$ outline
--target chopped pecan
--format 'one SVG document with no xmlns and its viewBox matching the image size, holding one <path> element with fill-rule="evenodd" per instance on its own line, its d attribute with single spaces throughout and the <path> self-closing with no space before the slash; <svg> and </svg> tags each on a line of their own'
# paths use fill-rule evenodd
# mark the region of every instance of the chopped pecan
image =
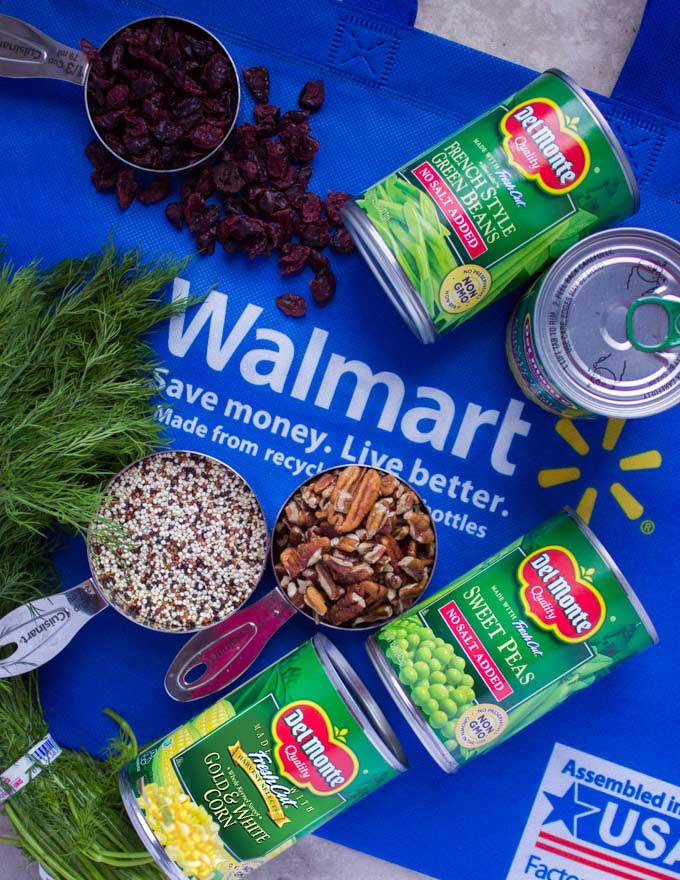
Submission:
<svg viewBox="0 0 680 880">
<path fill-rule="evenodd" d="M 360 525 L 377 500 L 380 486 L 380 475 L 376 470 L 365 469 L 354 486 L 352 493 L 351 503 L 344 517 L 339 523 L 329 515 L 329 521 L 336 526 L 341 533 L 345 534 L 354 530 Z M 341 483 L 339 478 L 336 488 Z"/>
<path fill-rule="evenodd" d="M 292 546 L 297 546 L 304 541 L 304 534 L 301 529 L 297 526 L 293 526 L 290 530 L 288 536 L 288 543 Z"/>
<path fill-rule="evenodd" d="M 357 617 L 366 607 L 366 603 L 364 599 L 354 591 L 349 591 L 344 595 L 330 608 L 327 619 L 332 625 L 339 626 L 344 624 Z"/>
<path fill-rule="evenodd" d="M 333 473 L 329 472 L 322 474 L 312 485 L 313 491 L 321 495 L 325 490 L 334 485 L 336 477 Z"/>
<path fill-rule="evenodd" d="M 304 595 L 304 602 L 318 614 L 322 616 L 326 615 L 328 611 L 328 606 L 322 593 L 315 586 L 310 586 L 306 591 Z"/>
<path fill-rule="evenodd" d="M 368 580 L 359 582 L 352 588 L 354 593 L 358 594 L 365 602 L 368 608 L 387 596 L 387 587 L 381 584 Z"/>
<path fill-rule="evenodd" d="M 390 510 L 385 504 L 383 499 L 374 504 L 366 520 L 366 526 L 367 536 L 370 538 L 374 537 L 383 526 L 390 514 Z"/>
<path fill-rule="evenodd" d="M 301 509 L 299 505 L 296 502 L 292 501 L 287 505 L 286 504 L 285 512 L 287 519 L 290 523 L 295 525 L 304 526 L 311 524 L 312 520 L 312 516 L 309 511 Z"/>
<path fill-rule="evenodd" d="M 296 578 L 303 570 L 306 566 L 302 563 L 297 548 L 289 547 L 282 551 L 280 558 L 281 563 L 285 569 L 286 573 L 292 578 Z"/>
<path fill-rule="evenodd" d="M 372 565 L 376 565 L 386 552 L 386 548 L 380 544 L 373 544 L 363 555 L 364 561 Z"/>
<path fill-rule="evenodd" d="M 320 562 L 316 564 L 315 569 L 319 587 L 321 587 L 331 600 L 335 600 L 345 593 L 344 589 L 335 582 L 328 568 L 325 564 Z"/>
<path fill-rule="evenodd" d="M 337 543 L 335 546 L 341 551 L 348 554 L 352 553 L 357 549 L 359 542 L 357 538 L 348 535 L 337 539 Z"/>
<path fill-rule="evenodd" d="M 286 593 L 289 599 L 298 609 L 302 609 L 305 604 L 303 595 L 297 588 L 294 582 L 291 582 L 286 589 Z"/>
<path fill-rule="evenodd" d="M 399 515 L 411 510 L 417 506 L 418 501 L 416 495 L 410 489 L 406 489 L 398 499 L 396 507 L 396 513 Z"/>
<path fill-rule="evenodd" d="M 403 609 L 410 608 L 423 592 L 427 582 L 426 577 L 424 580 L 417 583 L 410 583 L 400 588 L 398 594 L 400 604 Z"/>
<path fill-rule="evenodd" d="M 318 537 L 309 542 L 301 544 L 296 548 L 299 560 L 303 568 L 311 567 L 321 560 L 322 553 L 330 547 L 330 539 L 326 537 Z"/>
<path fill-rule="evenodd" d="M 404 518 L 407 522 L 409 527 L 409 532 L 412 538 L 419 543 L 427 544 L 434 541 L 434 533 L 431 526 L 431 518 L 427 513 L 423 512 L 410 511 L 405 514 Z"/>
<path fill-rule="evenodd" d="M 392 474 L 387 473 L 381 478 L 380 491 L 380 496 L 393 496 L 399 485 L 399 480 Z"/>
<path fill-rule="evenodd" d="M 420 581 L 422 578 L 426 570 L 426 564 L 424 560 L 411 556 L 406 556 L 400 561 L 399 566 L 404 571 L 414 580 Z"/>
<path fill-rule="evenodd" d="M 387 535 L 380 535 L 378 538 L 379 543 L 383 545 L 385 548 L 393 566 L 396 566 L 399 562 L 403 555 L 402 551 L 394 537 Z"/>
<path fill-rule="evenodd" d="M 370 624 L 386 620 L 393 616 L 394 612 L 390 602 L 385 602 L 369 609 L 363 614 L 355 619 L 354 624 Z"/>
</svg>

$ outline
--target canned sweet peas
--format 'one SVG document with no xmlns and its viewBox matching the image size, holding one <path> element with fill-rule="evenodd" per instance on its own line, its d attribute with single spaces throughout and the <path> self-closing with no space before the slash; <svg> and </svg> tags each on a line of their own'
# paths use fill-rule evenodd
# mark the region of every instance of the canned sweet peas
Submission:
<svg viewBox="0 0 680 880">
<path fill-rule="evenodd" d="M 630 164 L 604 118 L 586 94 L 562 72 L 550 70 L 512 96 L 371 187 L 344 208 L 345 222 L 363 255 L 406 322 L 423 342 L 431 342 L 514 288 L 538 275 L 548 263 L 593 230 L 619 221 L 637 210 L 638 190 Z"/>
<path fill-rule="evenodd" d="M 121 771 L 119 782 L 124 805 L 139 836 L 166 875 L 175 880 L 235 880 L 277 855 L 296 841 L 406 769 L 406 759 L 386 719 L 347 662 L 327 638 L 318 634 L 179 728 L 140 751 L 139 756 Z"/>
<path fill-rule="evenodd" d="M 368 651 L 381 677 L 419 738 L 442 768 L 450 772 L 512 736 L 570 696 L 604 676 L 619 663 L 657 641 L 656 631 L 633 591 L 604 548 L 576 514 L 566 509 L 383 629 L 369 641 Z"/>
</svg>

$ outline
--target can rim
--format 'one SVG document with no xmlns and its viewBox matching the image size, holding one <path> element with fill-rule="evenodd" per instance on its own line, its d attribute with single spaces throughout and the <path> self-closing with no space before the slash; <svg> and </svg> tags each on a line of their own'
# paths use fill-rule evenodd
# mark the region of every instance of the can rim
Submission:
<svg viewBox="0 0 680 880">
<path fill-rule="evenodd" d="M 372 635 L 367 641 L 366 650 L 382 682 L 392 697 L 404 717 L 424 747 L 435 761 L 445 772 L 452 773 L 458 770 L 459 764 L 436 736 L 406 692 L 393 669 L 390 665 L 377 643 L 376 636 Z"/>
<path fill-rule="evenodd" d="M 558 258 L 535 283 L 537 285 L 534 327 L 539 329 L 535 334 L 535 344 L 537 352 L 551 381 L 578 406 L 598 415 L 613 418 L 637 418 L 651 415 L 665 411 L 680 402 L 680 380 L 665 395 L 647 399 L 641 394 L 636 397 L 619 400 L 609 397 L 604 401 L 578 380 L 580 374 L 573 375 L 571 369 L 567 370 L 559 362 L 556 354 L 548 340 L 549 312 L 554 291 L 559 285 L 564 268 L 579 252 L 598 245 L 603 249 L 608 242 L 628 236 L 636 236 L 640 239 L 646 239 L 652 244 L 664 244 L 677 252 L 680 262 L 680 243 L 665 234 L 641 227 L 626 226 L 599 231 L 575 243 Z"/>
<path fill-rule="evenodd" d="M 312 645 L 327 676 L 373 746 L 392 768 L 402 772 L 409 767 L 407 758 L 395 733 L 374 697 L 370 693 L 353 668 L 335 645 L 324 634 L 318 633 L 312 638 Z"/>
<path fill-rule="evenodd" d="M 367 215 L 353 200 L 343 207 L 342 213 L 346 226 L 365 261 L 400 315 L 409 328 L 423 344 L 430 344 L 436 341 L 437 335 L 434 323 L 424 305 L 420 296 L 380 234 Z"/>
<path fill-rule="evenodd" d="M 570 76 L 559 68 L 554 67 L 545 70 L 543 74 L 550 74 L 560 79 L 571 89 L 587 108 L 600 127 L 615 155 L 624 174 L 633 203 L 632 215 L 638 211 L 640 204 L 640 195 L 639 186 L 630 162 L 610 124 L 595 103 L 581 86 Z"/>
<path fill-rule="evenodd" d="M 567 505 L 563 509 L 566 515 L 570 517 L 585 536 L 591 544 L 596 553 L 600 556 L 607 567 L 614 576 L 626 594 L 628 599 L 644 626 L 654 645 L 659 644 L 659 637 L 656 629 L 648 613 L 631 585 L 620 569 L 610 553 L 605 547 L 589 526 L 574 509 Z"/>
</svg>

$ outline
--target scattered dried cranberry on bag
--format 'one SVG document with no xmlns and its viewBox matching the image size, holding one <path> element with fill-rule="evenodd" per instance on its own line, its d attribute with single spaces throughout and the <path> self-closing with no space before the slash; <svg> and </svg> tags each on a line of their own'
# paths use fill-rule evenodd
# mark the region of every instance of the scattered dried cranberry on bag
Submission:
<svg viewBox="0 0 680 880">
<path fill-rule="evenodd" d="M 342 254 L 355 250 L 352 240 L 342 221 L 341 209 L 352 195 L 331 190 L 323 198 L 308 189 L 313 172 L 311 162 L 319 148 L 319 141 L 311 135 L 310 114 L 319 110 L 325 99 L 324 81 L 308 81 L 298 97 L 299 108 L 285 111 L 270 102 L 270 77 L 266 67 L 241 68 L 244 81 L 254 99 L 253 120 L 235 127 L 225 145 L 197 168 L 180 176 L 179 197 L 172 195 L 172 177 L 140 175 L 114 157 L 99 141 L 91 141 L 85 151 L 93 166 L 92 182 L 99 192 L 115 191 L 121 208 L 126 210 L 135 199 L 147 206 L 171 198 L 164 208 L 167 220 L 180 231 L 187 226 L 200 255 L 212 254 L 218 244 L 228 254 L 242 253 L 251 258 L 276 255 L 280 273 L 285 276 L 301 273 L 307 266 L 315 274 L 308 286 L 316 305 L 325 306 L 335 297 L 336 278 L 324 248 Z M 232 107 L 231 91 L 235 86 L 213 43 L 199 44 L 174 30 L 155 25 L 125 30 L 103 54 L 83 40 L 84 50 L 92 66 L 90 78 L 96 93 L 95 126 L 108 145 L 133 163 L 160 168 L 163 162 L 181 155 L 185 164 L 219 144 Z M 288 317 L 302 317 L 306 312 L 306 298 L 289 292 L 277 298 L 277 307 Z"/>
</svg>

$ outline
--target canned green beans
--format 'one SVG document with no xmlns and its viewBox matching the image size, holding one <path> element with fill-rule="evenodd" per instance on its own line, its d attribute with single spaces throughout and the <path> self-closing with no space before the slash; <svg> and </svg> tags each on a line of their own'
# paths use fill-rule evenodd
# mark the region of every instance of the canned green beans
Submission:
<svg viewBox="0 0 680 880">
<path fill-rule="evenodd" d="M 381 677 L 418 736 L 440 766 L 449 773 L 519 731 L 570 696 L 605 675 L 619 663 L 657 641 L 656 631 L 633 591 L 604 548 L 576 514 L 566 509 L 383 629 L 369 640 L 368 651 Z"/>
<path fill-rule="evenodd" d="M 506 293 L 539 274 L 548 263 L 590 232 L 618 221 L 638 210 L 638 191 L 632 169 L 609 126 L 586 94 L 564 74 L 552 69 L 497 106 L 373 186 L 344 209 L 345 222 L 364 257 L 404 319 L 422 342 L 431 342 Z"/>
<path fill-rule="evenodd" d="M 680 243 L 655 231 L 631 228 L 618 228 L 593 235 L 573 246 L 523 295 L 509 322 L 505 346 L 511 370 L 526 396 L 548 411 L 565 417 L 604 416 L 628 419 L 662 412 L 680 401 L 680 348 L 665 345 L 677 330 L 670 325 L 670 307 L 677 311 L 680 303 Z"/>
<path fill-rule="evenodd" d="M 405 770 L 407 761 L 385 717 L 341 654 L 325 637 L 317 635 L 173 732 L 146 747 L 120 774 L 120 787 L 126 811 L 143 842 L 166 875 L 174 880 L 232 880 L 253 870 L 347 807 Z"/>
</svg>

